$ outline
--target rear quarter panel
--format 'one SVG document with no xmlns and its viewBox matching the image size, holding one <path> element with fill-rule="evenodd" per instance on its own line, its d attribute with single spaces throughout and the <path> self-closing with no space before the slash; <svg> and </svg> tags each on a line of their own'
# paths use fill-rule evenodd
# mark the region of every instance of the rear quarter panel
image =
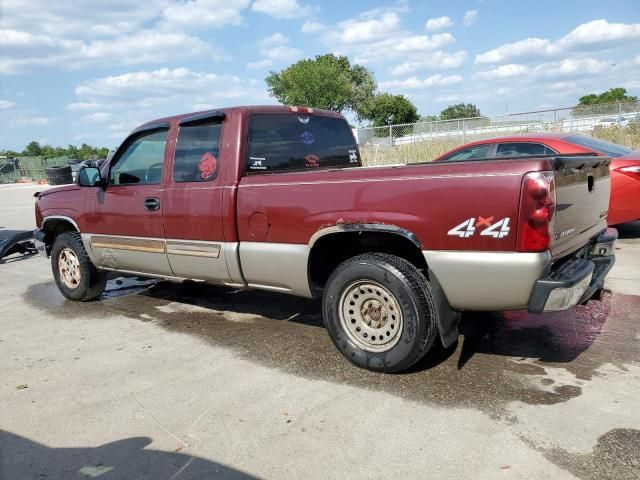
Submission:
<svg viewBox="0 0 640 480">
<path fill-rule="evenodd" d="M 477 162 L 445 163 L 376 168 L 366 168 L 245 176 L 239 185 L 237 218 L 240 241 L 257 241 L 251 235 L 249 220 L 254 213 L 261 213 L 268 219 L 269 231 L 260 241 L 280 243 L 307 244 L 313 234 L 321 228 L 341 223 L 370 223 L 389 224 L 404 228 L 416 236 L 425 250 L 515 251 L 516 227 L 522 176 L 525 172 L 549 169 L 548 160 L 501 160 Z M 469 238 L 450 236 L 446 232 L 472 217 L 478 221 L 480 217 L 494 223 L 504 218 L 510 218 L 510 233 L 502 239 L 479 235 L 480 228 Z"/>
</svg>

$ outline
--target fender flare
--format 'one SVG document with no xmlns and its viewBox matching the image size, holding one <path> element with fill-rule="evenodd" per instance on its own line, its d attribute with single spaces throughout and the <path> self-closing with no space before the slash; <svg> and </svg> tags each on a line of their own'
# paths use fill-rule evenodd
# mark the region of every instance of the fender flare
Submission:
<svg viewBox="0 0 640 480">
<path fill-rule="evenodd" d="M 311 237 L 308 244 L 310 251 L 317 241 L 321 238 L 327 235 L 336 233 L 359 232 L 379 232 L 397 234 L 411 241 L 417 248 L 422 249 L 422 244 L 414 234 L 408 230 L 398 226 L 389 224 L 367 223 L 344 223 L 321 228 L 314 233 Z"/>
</svg>

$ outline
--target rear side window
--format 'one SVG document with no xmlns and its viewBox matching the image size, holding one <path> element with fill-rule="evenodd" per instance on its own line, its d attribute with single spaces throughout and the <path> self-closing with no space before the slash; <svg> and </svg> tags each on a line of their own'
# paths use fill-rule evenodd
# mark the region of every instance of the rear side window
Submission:
<svg viewBox="0 0 640 480">
<path fill-rule="evenodd" d="M 222 126 L 220 123 L 209 123 L 180 127 L 174 160 L 173 173 L 174 182 L 202 182 L 214 180 L 218 173 L 220 139 Z"/>
<path fill-rule="evenodd" d="M 611 157 L 619 157 L 632 152 L 633 150 L 629 148 L 609 142 L 584 135 L 575 135 L 564 138 L 564 140 L 595 151 Z"/>
<path fill-rule="evenodd" d="M 510 142 L 499 144 L 497 149 L 496 156 L 515 156 L 538 155 L 550 155 L 556 153 L 554 151 L 542 144 L 538 143 L 520 142 Z"/>
<path fill-rule="evenodd" d="M 360 155 L 351 130 L 347 122 L 339 118 L 309 115 L 281 114 L 255 114 L 250 117 L 248 145 L 247 170 L 248 174 L 309 170 L 324 168 L 351 167 L 360 165 Z"/>
<path fill-rule="evenodd" d="M 441 161 L 453 161 L 470 160 L 485 159 L 489 156 L 492 146 L 493 145 L 479 145 L 477 146 L 469 147 L 458 151 L 442 159 Z"/>
</svg>

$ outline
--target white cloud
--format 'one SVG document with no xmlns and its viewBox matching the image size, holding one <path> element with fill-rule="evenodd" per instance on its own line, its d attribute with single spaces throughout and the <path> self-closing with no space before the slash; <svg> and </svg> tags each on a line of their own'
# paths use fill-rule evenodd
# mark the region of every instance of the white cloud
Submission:
<svg viewBox="0 0 640 480">
<path fill-rule="evenodd" d="M 441 95 L 437 97 L 436 97 L 435 101 L 441 103 L 448 103 L 450 104 L 462 101 L 464 97 L 462 95 L 458 94 L 444 94 L 446 95 Z"/>
<path fill-rule="evenodd" d="M 559 45 L 565 48 L 579 50 L 583 49 L 587 50 L 607 48 L 613 46 L 640 39 L 640 24 L 609 23 L 607 20 L 601 19 L 585 23 L 577 27 L 559 41 Z"/>
<path fill-rule="evenodd" d="M 467 55 L 466 51 L 462 50 L 453 53 L 449 53 L 441 51 L 420 55 L 418 59 L 407 61 L 392 69 L 391 73 L 395 76 L 399 76 L 408 74 L 425 69 L 456 69 L 462 66 Z"/>
<path fill-rule="evenodd" d="M 397 60 L 398 58 L 417 59 L 423 59 L 432 55 L 425 51 L 438 49 L 455 42 L 455 38 L 448 33 L 429 35 L 392 36 L 391 38 L 370 44 L 361 46 L 356 49 L 355 62 L 364 64 L 384 60 Z"/>
<path fill-rule="evenodd" d="M 101 104 L 93 102 L 74 102 L 67 105 L 67 110 L 74 112 L 80 111 L 91 110 L 96 110 L 104 107 Z"/>
<path fill-rule="evenodd" d="M 474 74 L 474 78 L 479 79 L 489 80 L 523 76 L 524 75 L 530 72 L 530 70 L 528 66 L 517 64 L 507 64 L 505 65 L 501 65 L 493 69 L 486 71 L 482 71 Z"/>
<path fill-rule="evenodd" d="M 138 107 L 156 111 L 165 104 L 192 104 L 218 100 L 244 98 L 250 99 L 265 98 L 264 88 L 257 82 L 243 80 L 237 76 L 193 71 L 186 68 L 163 68 L 152 71 L 140 71 L 105 77 L 85 82 L 76 87 L 75 92 L 78 97 L 88 103 L 107 103 L 115 108 L 129 108 Z"/>
<path fill-rule="evenodd" d="M 0 48 L 3 52 L 3 57 L 0 61 L 0 71 L 7 73 L 18 73 L 40 67 L 50 67 L 68 69 L 77 69 L 97 65 L 129 65 L 145 63 L 163 63 L 175 58 L 205 56 L 213 60 L 223 60 L 229 57 L 218 48 L 205 42 L 198 38 L 181 32 L 169 32 L 142 30 L 133 34 L 104 40 L 92 40 L 87 42 L 79 40 L 61 40 L 42 35 L 33 35 L 28 32 L 0 31 Z"/>
<path fill-rule="evenodd" d="M 309 5 L 300 5 L 297 0 L 256 0 L 251 7 L 252 11 L 263 13 L 279 19 L 286 19 L 302 17 L 311 13 L 312 9 Z"/>
<path fill-rule="evenodd" d="M 555 55 L 560 52 L 560 48 L 547 39 L 537 38 L 529 38 L 512 43 L 503 45 L 497 48 L 475 56 L 475 64 L 482 64 L 499 63 L 515 59 L 521 59 L 529 57 L 538 57 Z"/>
<path fill-rule="evenodd" d="M 437 74 L 421 80 L 416 77 L 411 77 L 404 80 L 397 80 L 385 82 L 381 82 L 379 86 L 383 89 L 401 90 L 408 89 L 421 89 L 433 87 L 443 87 L 453 85 L 462 82 L 463 78 L 458 75 L 444 76 L 440 74 Z"/>
<path fill-rule="evenodd" d="M 284 45 L 279 46 L 261 50 L 261 54 L 265 56 L 265 57 L 274 61 L 292 61 L 300 57 L 302 54 L 301 50 L 296 48 Z"/>
<path fill-rule="evenodd" d="M 90 114 L 83 117 L 82 118 L 83 121 L 89 123 L 103 123 L 109 120 L 113 117 L 113 114 L 108 112 L 95 112 L 97 113 Z"/>
<path fill-rule="evenodd" d="M 558 61 L 541 63 L 533 67 L 521 64 L 509 64 L 501 65 L 489 70 L 477 72 L 472 78 L 483 80 L 489 80 L 510 79 L 520 77 L 528 80 L 541 79 L 552 79 L 557 78 L 599 74 L 608 70 L 610 66 L 607 62 L 603 62 L 590 58 L 568 58 Z"/>
<path fill-rule="evenodd" d="M 437 31 L 452 27 L 454 25 L 454 21 L 450 17 L 446 16 L 440 16 L 442 17 L 432 18 L 427 20 L 425 27 L 427 31 Z"/>
<path fill-rule="evenodd" d="M 470 26 L 476 23 L 478 19 L 478 11 L 474 9 L 475 10 L 469 10 L 465 12 L 463 19 L 463 24 L 466 26 Z"/>
<path fill-rule="evenodd" d="M 35 127 L 48 125 L 50 121 L 48 117 L 40 116 L 33 117 L 18 117 L 14 118 L 9 121 L 9 126 L 12 128 L 17 128 L 27 126 L 33 126 Z"/>
<path fill-rule="evenodd" d="M 264 59 L 259 61 L 249 62 L 246 64 L 246 68 L 252 70 L 260 70 L 268 67 L 272 65 L 273 65 L 273 61 L 268 59 Z"/>
<path fill-rule="evenodd" d="M 304 33 L 316 33 L 322 31 L 326 29 L 325 25 L 319 22 L 313 21 L 307 21 L 302 25 L 301 30 Z"/>
<path fill-rule="evenodd" d="M 286 44 L 289 42 L 289 38 L 284 35 L 280 33 L 276 33 L 263 38 L 259 43 L 262 47 L 267 47 Z"/>
<path fill-rule="evenodd" d="M 544 38 L 529 38 L 506 44 L 478 55 L 475 59 L 475 64 L 484 64 L 531 60 L 536 58 L 557 57 L 573 51 L 593 52 L 619 45 L 624 45 L 630 42 L 640 40 L 640 24 L 633 24 L 611 23 L 605 20 L 595 20 L 580 25 L 566 35 L 555 42 Z"/>
<path fill-rule="evenodd" d="M 6 100 L 0 99 L 0 110 L 4 110 L 13 108 L 16 105 L 15 102 Z"/>
<path fill-rule="evenodd" d="M 171 26 L 182 28 L 205 27 L 221 27 L 225 25 L 239 25 L 245 21 L 241 13 L 249 7 L 249 0 L 189 0 L 185 2 L 178 2 L 172 3 L 163 9 L 163 15 L 165 24 Z"/>
</svg>

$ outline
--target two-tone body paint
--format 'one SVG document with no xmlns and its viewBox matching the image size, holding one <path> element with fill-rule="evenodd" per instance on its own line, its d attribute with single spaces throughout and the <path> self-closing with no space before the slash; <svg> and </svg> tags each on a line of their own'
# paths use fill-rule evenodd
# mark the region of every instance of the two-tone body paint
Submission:
<svg viewBox="0 0 640 480">
<path fill-rule="evenodd" d="M 552 170 L 551 159 L 497 160 L 484 162 L 434 163 L 415 165 L 245 175 L 246 141 L 250 115 L 257 113 L 291 113 L 283 106 L 226 108 L 220 145 L 218 178 L 211 182 L 180 184 L 172 179 L 175 146 L 183 116 L 157 120 L 148 124 L 167 123 L 169 130 L 161 183 L 149 186 L 63 187 L 63 195 L 54 195 L 56 188 L 40 196 L 37 218 L 66 214 L 75 221 L 94 263 L 103 268 L 173 278 L 186 278 L 311 296 L 307 263 L 314 240 L 344 224 L 360 224 L 403 229 L 412 235 L 449 298 L 452 307 L 463 309 L 525 308 L 534 281 L 542 275 L 550 262 L 549 254 L 514 254 L 522 178 L 526 172 Z M 503 236 L 453 237 L 446 233 L 468 218 L 510 220 L 511 232 Z M 142 201 L 150 194 L 160 199 L 161 209 L 151 212 L 144 210 Z M 333 112 L 313 112 L 317 115 L 341 117 Z M 108 164 L 101 169 L 105 176 Z"/>
</svg>

